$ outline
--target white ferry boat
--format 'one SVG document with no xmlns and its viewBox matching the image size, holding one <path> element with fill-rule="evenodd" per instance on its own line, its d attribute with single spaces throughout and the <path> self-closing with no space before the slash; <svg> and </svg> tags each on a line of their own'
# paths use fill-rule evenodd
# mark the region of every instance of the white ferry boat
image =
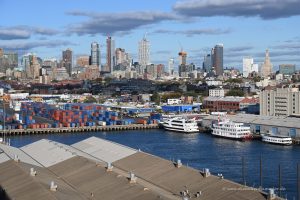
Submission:
<svg viewBox="0 0 300 200">
<path fill-rule="evenodd" d="M 237 123 L 233 122 L 228 119 L 224 119 L 223 121 L 219 121 L 218 119 L 218 123 L 214 124 L 213 123 L 212 131 L 212 135 L 219 137 L 228 138 L 228 139 L 245 140 L 252 139 L 252 135 L 250 131 L 250 127 L 246 126 L 242 123 Z"/>
<path fill-rule="evenodd" d="M 268 134 L 262 134 L 262 141 L 268 143 L 282 145 L 291 145 L 292 143 L 292 138 L 288 136 L 284 136 L 276 135 L 270 133 Z"/>
<path fill-rule="evenodd" d="M 192 133 L 199 132 L 199 129 L 197 123 L 194 119 L 189 119 L 181 117 L 174 117 L 176 118 L 171 118 L 164 121 L 162 124 L 164 128 L 164 129 L 168 130 L 181 132 L 188 133 Z"/>
</svg>

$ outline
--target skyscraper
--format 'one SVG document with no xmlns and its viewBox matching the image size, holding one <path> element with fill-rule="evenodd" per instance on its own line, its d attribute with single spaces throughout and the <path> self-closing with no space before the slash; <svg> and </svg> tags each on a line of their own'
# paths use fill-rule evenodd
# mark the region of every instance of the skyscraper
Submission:
<svg viewBox="0 0 300 200">
<path fill-rule="evenodd" d="M 70 77 L 72 74 L 72 54 L 73 54 L 71 49 L 68 48 L 68 49 L 62 52 L 62 66 L 65 67 L 66 70 Z"/>
<path fill-rule="evenodd" d="M 4 52 L 2 48 L 0 48 L 0 59 L 2 57 Z"/>
<path fill-rule="evenodd" d="M 252 67 L 253 69 L 253 64 L 254 62 L 252 57 L 244 57 L 243 60 L 243 77 L 248 77 L 249 73 L 250 73 L 253 71 Z"/>
<path fill-rule="evenodd" d="M 271 75 L 272 71 L 272 64 L 270 60 L 269 51 L 267 48 L 265 55 L 265 59 L 263 65 L 262 63 L 261 72 L 261 76 L 263 77 L 267 77 Z"/>
<path fill-rule="evenodd" d="M 212 65 L 215 71 L 217 76 L 222 75 L 223 75 L 223 44 L 219 44 L 215 45 L 215 46 L 212 51 L 213 51 L 212 62 L 213 60 Z"/>
<path fill-rule="evenodd" d="M 115 41 L 111 38 L 113 37 L 108 36 L 106 40 L 107 49 L 106 62 L 106 70 L 104 71 L 108 72 L 112 72 L 116 61 L 115 60 Z"/>
<path fill-rule="evenodd" d="M 99 44 L 96 42 L 92 42 L 91 45 L 91 55 L 90 64 L 93 65 L 98 66 L 100 71 L 101 63 L 101 57 Z"/>
<path fill-rule="evenodd" d="M 206 54 L 208 55 L 204 56 L 203 66 L 203 70 L 206 72 L 210 72 L 212 67 L 212 59 L 211 54 Z"/>
<path fill-rule="evenodd" d="M 150 64 L 150 43 L 146 38 L 146 36 L 144 36 L 144 37 L 139 43 L 139 64 L 142 66 L 146 66 Z"/>
<path fill-rule="evenodd" d="M 173 76 L 174 72 L 174 60 L 172 57 L 170 60 L 169 58 L 168 66 L 168 70 L 169 76 Z"/>
<path fill-rule="evenodd" d="M 22 64 L 24 68 L 26 75 L 27 78 L 30 79 L 35 79 L 39 78 L 40 72 L 40 65 L 36 56 L 37 55 L 31 54 L 27 54 L 22 57 Z"/>
<path fill-rule="evenodd" d="M 186 65 L 187 63 L 187 53 L 183 51 L 181 51 L 178 53 L 179 57 L 179 65 Z"/>
</svg>

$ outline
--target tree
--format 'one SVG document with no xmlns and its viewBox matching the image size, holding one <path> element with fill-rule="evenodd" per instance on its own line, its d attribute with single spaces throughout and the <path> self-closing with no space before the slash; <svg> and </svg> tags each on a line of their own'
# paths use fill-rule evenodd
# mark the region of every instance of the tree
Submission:
<svg viewBox="0 0 300 200">
<path fill-rule="evenodd" d="M 92 96 L 87 97 L 84 101 L 84 103 L 95 103 L 98 101 Z"/>
<path fill-rule="evenodd" d="M 232 88 L 234 89 L 229 90 L 226 95 L 227 96 L 241 96 L 241 97 L 245 95 L 243 91 L 237 88 Z"/>
<path fill-rule="evenodd" d="M 160 95 L 156 92 L 155 91 L 151 97 L 151 101 L 155 102 L 158 106 L 160 103 Z"/>
</svg>

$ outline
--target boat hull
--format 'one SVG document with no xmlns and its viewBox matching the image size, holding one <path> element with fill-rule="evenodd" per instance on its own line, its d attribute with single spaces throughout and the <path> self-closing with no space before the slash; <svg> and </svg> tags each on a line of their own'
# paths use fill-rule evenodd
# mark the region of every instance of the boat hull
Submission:
<svg viewBox="0 0 300 200">
<path fill-rule="evenodd" d="M 233 140 L 240 141 L 245 141 L 252 140 L 252 138 L 251 137 L 247 137 L 239 138 L 230 137 L 219 135 L 211 134 L 215 137 L 220 138 Z"/>
<path fill-rule="evenodd" d="M 179 132 L 188 134 L 197 133 L 200 131 L 198 130 L 186 131 L 184 130 L 176 129 L 169 127 L 164 126 L 164 128 L 165 130 Z"/>
</svg>

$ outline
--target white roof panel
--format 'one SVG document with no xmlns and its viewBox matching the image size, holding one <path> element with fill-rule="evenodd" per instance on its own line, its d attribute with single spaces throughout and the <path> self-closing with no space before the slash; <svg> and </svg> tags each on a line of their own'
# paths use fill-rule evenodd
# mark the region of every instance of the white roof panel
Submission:
<svg viewBox="0 0 300 200">
<path fill-rule="evenodd" d="M 45 140 L 47 139 L 43 139 L 25 146 L 20 149 L 22 150 L 29 155 L 38 162 L 42 164 L 45 167 L 49 167 L 56 164 L 76 156 L 75 154 L 71 152 L 68 148 L 65 148 L 65 146 L 59 143 L 53 141 Z"/>
<path fill-rule="evenodd" d="M 105 162 L 109 162 L 111 163 L 131 155 L 137 152 L 136 150 L 116 143 L 95 137 L 91 137 L 87 139 L 79 142 L 72 145 L 71 146 L 78 149 L 99 159 Z"/>
</svg>

